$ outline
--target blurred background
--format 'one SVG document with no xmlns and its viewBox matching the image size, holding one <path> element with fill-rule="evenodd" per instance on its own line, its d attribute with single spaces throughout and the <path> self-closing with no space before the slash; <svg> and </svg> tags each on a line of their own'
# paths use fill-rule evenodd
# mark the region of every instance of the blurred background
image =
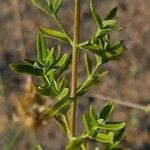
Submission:
<svg viewBox="0 0 150 150">
<path fill-rule="evenodd" d="M 113 35 L 113 39 L 124 39 L 128 50 L 117 61 L 113 61 L 106 65 L 106 67 L 109 71 L 108 77 L 85 96 L 83 98 L 79 103 L 78 108 L 79 121 L 81 121 L 80 116 L 82 113 L 86 111 L 90 104 L 93 104 L 96 109 L 99 110 L 105 102 L 102 100 L 110 98 L 117 100 L 116 102 L 121 104 L 116 104 L 116 108 L 111 119 L 114 120 L 124 120 L 128 123 L 124 137 L 123 144 L 125 147 L 129 147 L 133 150 L 150 150 L 150 114 L 146 111 L 150 105 L 150 25 L 150 0 L 94 0 L 98 11 L 103 18 L 106 15 L 112 7 L 117 6 L 119 8 L 117 17 L 119 24 L 126 27 L 124 31 Z M 59 127 L 53 120 L 49 120 L 49 125 L 41 126 L 33 130 L 24 127 L 18 123 L 18 119 L 15 114 L 16 110 L 16 101 L 21 101 L 29 87 L 30 79 L 28 76 L 19 76 L 10 70 L 8 65 L 13 62 L 18 62 L 23 58 L 36 58 L 36 43 L 37 26 L 55 27 L 53 20 L 32 5 L 30 0 L 0 0 L 0 150 L 6 150 L 10 149 L 19 150 L 30 150 L 35 143 L 39 143 L 45 147 L 45 150 L 61 150 L 65 149 L 65 145 L 66 137 L 59 131 L 61 131 Z M 95 31 L 95 25 L 89 11 L 89 7 L 88 0 L 82 0 L 81 31 L 81 42 L 89 38 Z M 64 24 L 71 34 L 73 31 L 73 1 L 69 0 L 63 0 L 63 5 L 59 12 L 60 15 Z M 81 55 L 79 71 L 79 81 L 81 81 L 85 78 L 84 67 Z M 61 43 L 53 40 L 49 40 L 49 44 L 51 47 Z M 78 132 L 80 132 L 82 128 L 82 121 L 78 126 Z M 70 47 L 63 45 L 64 50 L 67 51 Z"/>
</svg>

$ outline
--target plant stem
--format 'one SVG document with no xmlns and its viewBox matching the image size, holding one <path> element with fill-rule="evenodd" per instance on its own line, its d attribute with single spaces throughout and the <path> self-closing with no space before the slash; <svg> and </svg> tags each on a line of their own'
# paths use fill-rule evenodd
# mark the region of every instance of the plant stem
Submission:
<svg viewBox="0 0 150 150">
<path fill-rule="evenodd" d="M 74 99 L 74 101 L 72 105 L 71 112 L 71 135 L 72 137 L 75 136 L 76 120 L 76 113 L 77 101 L 76 97 L 77 89 L 77 67 L 78 51 L 78 47 L 80 32 L 80 4 L 81 0 L 75 0 L 75 7 L 74 24 L 74 30 L 73 43 L 72 62 L 72 66 L 71 83 L 71 97 L 75 98 Z"/>
</svg>

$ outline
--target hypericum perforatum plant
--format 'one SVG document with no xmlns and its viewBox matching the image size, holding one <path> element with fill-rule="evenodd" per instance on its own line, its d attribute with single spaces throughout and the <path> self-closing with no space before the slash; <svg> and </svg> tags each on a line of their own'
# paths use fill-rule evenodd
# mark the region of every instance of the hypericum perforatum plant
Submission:
<svg viewBox="0 0 150 150">
<path fill-rule="evenodd" d="M 37 60 L 27 59 L 23 59 L 23 64 L 11 64 L 10 66 L 15 72 L 19 73 L 32 75 L 40 77 L 44 85 L 34 84 L 35 91 L 41 95 L 50 97 L 54 104 L 53 107 L 44 110 L 40 115 L 40 119 L 46 119 L 53 117 L 60 125 L 68 137 L 68 141 L 66 149 L 71 150 L 87 150 L 89 146 L 88 145 L 88 141 L 91 140 L 97 141 L 102 143 L 106 143 L 106 150 L 116 150 L 122 148 L 118 148 L 121 136 L 123 132 L 125 126 L 125 122 L 108 122 L 107 119 L 113 110 L 114 108 L 114 104 L 110 102 L 106 103 L 98 115 L 91 105 L 89 109 L 89 114 L 83 114 L 83 121 L 85 129 L 80 135 L 76 136 L 76 115 L 78 98 L 82 96 L 88 92 L 91 88 L 97 84 L 107 75 L 108 71 L 103 71 L 102 66 L 112 60 L 116 59 L 123 53 L 125 49 L 122 41 L 112 42 L 110 36 L 110 32 L 122 30 L 124 28 L 119 28 L 116 19 L 117 7 L 112 9 L 103 21 L 97 12 L 92 0 L 89 0 L 90 10 L 93 18 L 97 26 L 96 32 L 93 35 L 89 40 L 82 42 L 80 40 L 80 7 L 81 0 L 75 0 L 74 29 L 73 37 L 70 35 L 63 25 L 58 15 L 59 9 L 62 3 L 62 0 L 32 0 L 33 4 L 44 12 L 49 16 L 53 18 L 60 30 L 51 29 L 43 27 L 38 27 L 37 44 Z M 77 83 L 78 75 L 77 77 L 78 62 L 78 58 L 81 53 L 85 53 L 85 58 L 84 60 L 87 73 L 87 77 L 85 81 L 79 85 Z M 72 48 L 71 54 L 67 53 L 62 54 L 61 46 L 58 46 L 58 48 L 49 48 L 47 45 L 46 38 L 52 38 L 62 42 L 70 45 Z M 66 73 L 69 68 L 71 71 L 71 84 L 70 86 L 66 77 Z M 95 58 L 96 64 L 92 63 L 89 53 Z M 38 144 L 38 149 L 43 149 L 39 146 Z M 98 150 L 97 146 L 94 150 Z"/>
</svg>

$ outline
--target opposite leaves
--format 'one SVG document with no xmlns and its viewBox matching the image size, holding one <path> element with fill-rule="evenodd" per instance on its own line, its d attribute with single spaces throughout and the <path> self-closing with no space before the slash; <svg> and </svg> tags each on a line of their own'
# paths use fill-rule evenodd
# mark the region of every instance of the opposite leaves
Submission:
<svg viewBox="0 0 150 150">
<path fill-rule="evenodd" d="M 63 0 L 47 0 L 47 2 L 45 2 L 42 0 L 32 0 L 32 3 L 37 7 L 49 15 L 56 15 L 61 5 L 62 1 Z"/>
</svg>

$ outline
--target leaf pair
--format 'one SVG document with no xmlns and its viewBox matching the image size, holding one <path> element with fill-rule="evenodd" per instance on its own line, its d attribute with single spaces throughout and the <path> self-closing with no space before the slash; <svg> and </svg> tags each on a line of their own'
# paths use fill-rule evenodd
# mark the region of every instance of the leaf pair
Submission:
<svg viewBox="0 0 150 150">
<path fill-rule="evenodd" d="M 113 24 L 114 26 L 114 22 L 113 21 L 115 20 L 113 20 L 116 16 L 117 11 L 117 7 L 113 8 L 107 16 L 104 21 L 104 23 L 101 18 L 96 11 L 96 8 L 95 8 L 92 0 L 90 0 L 90 9 L 93 17 L 98 27 L 98 28 L 102 29 L 106 27 L 108 25 L 112 25 Z"/>
<path fill-rule="evenodd" d="M 42 33 L 39 33 L 37 37 L 37 56 L 38 60 L 41 64 L 46 65 L 48 63 L 51 67 L 52 65 L 56 67 L 54 68 L 61 67 L 65 64 L 66 60 L 67 62 L 68 55 L 67 53 L 62 56 L 60 55 L 61 47 L 58 48 L 58 54 L 57 58 L 55 58 L 54 53 L 54 48 L 53 48 L 50 50 L 48 49 L 45 38 Z"/>
<path fill-rule="evenodd" d="M 97 75 L 93 75 L 88 77 L 86 81 L 81 85 L 79 87 L 77 93 L 78 96 L 83 95 L 95 85 L 98 83 L 107 75 L 108 71 L 104 71 L 106 72 L 102 72 L 101 74 Z"/>
<path fill-rule="evenodd" d="M 81 48 L 87 49 L 88 50 L 92 52 L 102 58 L 102 64 L 107 62 L 111 60 L 115 60 L 118 56 L 122 55 L 125 50 L 125 48 L 123 42 L 124 41 L 116 42 L 115 44 L 111 44 L 110 40 L 108 41 L 105 36 L 105 40 L 102 36 L 102 39 L 101 36 L 97 35 L 96 36 L 98 37 L 94 37 L 94 42 L 93 44 L 93 39 L 87 42 L 82 43 L 78 46 Z M 109 34 L 104 35 L 106 36 Z"/>
<path fill-rule="evenodd" d="M 48 14 L 53 15 L 57 14 L 58 11 L 61 5 L 62 1 L 63 0 L 47 0 L 47 3 L 42 0 L 32 0 L 32 3 L 37 7 L 43 11 Z"/>
<path fill-rule="evenodd" d="M 118 131 L 118 135 L 119 135 L 119 131 L 124 128 L 125 124 L 124 122 L 115 122 L 109 123 L 111 122 L 106 122 L 107 117 L 109 117 L 109 116 L 113 110 L 114 109 L 114 105 L 110 102 L 109 102 L 105 104 L 102 110 L 99 115 L 96 113 L 92 106 L 90 108 L 89 115 L 83 115 L 83 117 L 84 125 L 86 129 L 84 133 L 81 136 L 74 138 L 70 142 L 67 147 L 70 150 L 85 150 L 84 147 L 85 149 L 84 145 L 87 139 L 90 139 L 98 141 L 104 143 L 109 143 L 110 146 L 112 142 L 117 140 L 119 136 L 118 137 L 116 136 L 115 132 Z M 101 131 L 102 129 L 102 132 L 99 131 Z M 102 128 L 103 126 L 103 129 Z"/>
<path fill-rule="evenodd" d="M 56 103 L 51 109 L 47 111 L 43 114 L 42 113 L 42 117 L 52 117 L 59 113 L 62 109 L 69 106 L 73 101 L 73 100 L 69 98 L 65 98 L 61 100 Z"/>
<path fill-rule="evenodd" d="M 93 37 L 89 40 L 85 42 L 79 44 L 79 48 L 89 50 L 95 54 L 102 57 L 102 63 L 105 63 L 109 61 L 109 60 L 113 60 L 117 58 L 116 57 L 120 56 L 124 51 L 124 46 L 122 41 L 121 41 L 117 43 L 115 49 L 114 46 L 115 45 L 111 44 L 111 43 L 109 35 L 110 32 L 115 30 L 119 31 L 122 29 L 117 27 L 117 22 L 115 19 L 117 11 L 117 7 L 113 8 L 104 20 L 101 19 L 101 18 L 96 11 L 96 8 L 95 8 L 92 0 L 90 0 L 90 9 L 93 17 L 97 25 L 97 30 Z"/>
<path fill-rule="evenodd" d="M 93 67 L 92 62 L 88 54 L 85 54 L 85 63 L 87 74 L 87 78 L 84 82 L 84 83 L 80 85 L 77 91 L 77 95 L 79 96 L 83 95 L 94 86 L 98 83 L 107 75 L 108 71 L 105 71 L 101 73 L 97 74 L 96 73 L 102 63 L 102 59 L 101 56 L 95 55 L 96 59 L 96 64 L 94 68 Z"/>
<path fill-rule="evenodd" d="M 125 125 L 125 123 L 123 122 L 106 122 L 106 118 L 110 115 L 114 107 L 115 106 L 111 103 L 110 102 L 106 103 L 99 115 L 99 117 L 96 113 L 92 106 L 91 105 L 89 115 L 85 116 L 84 114 L 83 117 L 84 124 L 86 128 L 87 134 L 89 138 L 97 140 L 104 143 L 109 143 L 113 141 L 113 135 L 114 135 L 113 131 L 116 131 L 122 129 Z M 108 131 L 112 131 L 105 134 L 104 133 L 100 133 L 101 129 L 103 132 L 104 130 Z"/>
</svg>

